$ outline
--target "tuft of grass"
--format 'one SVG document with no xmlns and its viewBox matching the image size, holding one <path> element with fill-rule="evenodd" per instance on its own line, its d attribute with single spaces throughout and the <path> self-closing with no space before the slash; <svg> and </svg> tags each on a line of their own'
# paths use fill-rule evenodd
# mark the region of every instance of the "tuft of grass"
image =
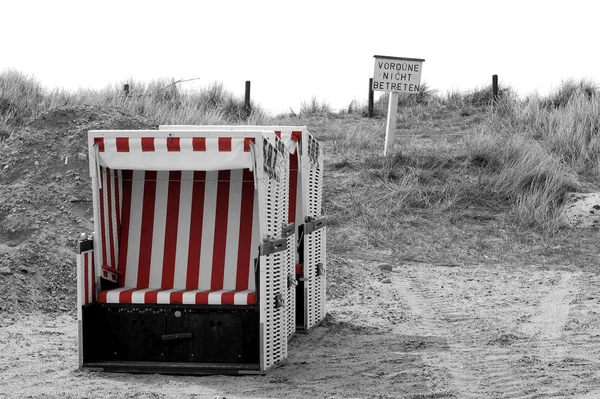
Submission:
<svg viewBox="0 0 600 399">
<path fill-rule="evenodd" d="M 20 124 L 27 119 L 37 116 L 40 107 L 46 106 L 45 90 L 36 79 L 13 69 L 10 69 L 0 72 L 0 122 L 12 124 Z"/>
<path fill-rule="evenodd" d="M 589 100 L 597 97 L 599 89 L 597 84 L 587 79 L 583 79 L 578 81 L 571 79 L 563 81 L 557 89 L 542 100 L 543 105 L 556 108 L 565 107 L 577 97 L 583 97 Z"/>
<path fill-rule="evenodd" d="M 333 112 L 331 106 L 327 103 L 325 101 L 319 102 L 316 97 L 313 96 L 309 102 L 302 102 L 299 113 L 300 116 L 330 116 Z"/>
<path fill-rule="evenodd" d="M 439 101 L 436 91 L 430 88 L 428 84 L 425 82 L 420 85 L 417 93 L 399 93 L 398 98 L 398 107 L 404 107 L 402 108 L 411 107 L 417 105 L 427 105 L 435 103 Z M 379 109 L 387 111 L 389 97 L 386 92 L 385 95 L 381 95 L 375 102 L 375 109 Z"/>
<path fill-rule="evenodd" d="M 536 96 L 531 96 L 523 100 L 515 98 L 506 99 L 501 101 L 493 117 L 488 120 L 486 128 L 492 134 L 504 136 L 512 136 L 516 135 L 531 139 L 537 142 L 553 157 L 562 164 L 569 168 L 575 173 L 591 181 L 600 179 L 600 97 L 584 91 L 579 91 L 571 95 L 567 101 L 558 106 L 548 106 L 549 102 L 548 98 L 540 98 Z M 570 87 L 590 87 L 588 81 L 578 84 L 570 84 Z M 563 91 L 568 92 L 570 88 Z"/>
<path fill-rule="evenodd" d="M 358 122 L 349 126 L 345 125 L 339 126 L 332 130 L 331 138 L 331 146 L 332 150 L 339 154 L 343 154 L 356 151 L 362 153 L 376 150 L 381 142 L 380 134 L 375 130 L 370 129 L 368 124 Z"/>
<path fill-rule="evenodd" d="M 448 92 L 443 100 L 444 104 L 456 108 L 492 106 L 493 102 L 493 89 L 491 84 L 478 87 L 468 91 L 462 92 L 456 91 Z M 508 100 L 515 98 L 515 94 L 511 87 L 507 85 L 499 84 L 498 93 L 499 101 Z"/>
<path fill-rule="evenodd" d="M 509 216 L 516 225 L 523 227 L 537 227 L 543 229 L 557 229 L 556 214 L 569 192 L 579 191 L 582 187 L 572 169 L 562 163 L 559 157 L 548 149 L 547 144 L 524 134 L 512 131 L 497 131 L 486 125 L 479 134 L 470 137 L 467 143 L 469 161 L 473 166 L 481 169 L 483 183 L 481 189 L 508 201 L 513 208 Z"/>
</svg>

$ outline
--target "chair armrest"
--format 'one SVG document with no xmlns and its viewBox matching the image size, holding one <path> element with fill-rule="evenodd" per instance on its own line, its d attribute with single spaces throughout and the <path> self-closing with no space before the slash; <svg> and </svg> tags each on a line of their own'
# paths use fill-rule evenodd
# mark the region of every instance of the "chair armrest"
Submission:
<svg viewBox="0 0 600 399">
<path fill-rule="evenodd" d="M 78 308 L 81 309 L 81 306 L 94 302 L 95 302 L 96 290 L 96 277 L 94 259 L 93 240 L 83 234 L 77 242 L 77 269 L 78 291 Z"/>
<path fill-rule="evenodd" d="M 119 278 L 123 275 L 123 273 L 117 269 L 113 267 L 107 265 L 103 265 L 102 268 L 101 278 L 108 280 L 112 282 L 117 283 Z"/>
</svg>

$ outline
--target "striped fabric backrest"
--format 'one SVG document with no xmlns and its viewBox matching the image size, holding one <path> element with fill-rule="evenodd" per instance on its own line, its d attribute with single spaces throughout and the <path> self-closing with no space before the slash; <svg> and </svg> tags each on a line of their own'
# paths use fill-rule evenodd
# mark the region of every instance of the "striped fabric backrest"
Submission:
<svg viewBox="0 0 600 399">
<path fill-rule="evenodd" d="M 113 185 L 111 205 L 118 216 L 106 217 L 107 221 L 113 219 L 117 229 L 114 250 L 109 244 L 104 259 L 110 263 L 111 254 L 115 253 L 117 268 L 123 275 L 118 284 L 123 287 L 166 289 L 242 290 L 255 289 L 254 260 L 258 255 L 259 228 L 253 174 L 248 169 L 215 171 L 113 171 L 119 182 Z M 106 243 L 110 243 L 113 234 L 108 233 Z"/>
<path fill-rule="evenodd" d="M 297 219 L 299 220 L 297 213 L 297 203 L 301 203 L 302 199 L 302 194 L 298 189 L 298 179 L 299 169 L 298 159 L 299 155 L 297 147 L 289 157 L 289 198 L 288 219 L 288 223 L 295 223 Z M 275 134 L 287 144 L 291 147 L 290 143 L 299 142 L 302 137 L 302 131 L 291 130 L 283 132 L 280 130 L 275 130 Z"/>
</svg>

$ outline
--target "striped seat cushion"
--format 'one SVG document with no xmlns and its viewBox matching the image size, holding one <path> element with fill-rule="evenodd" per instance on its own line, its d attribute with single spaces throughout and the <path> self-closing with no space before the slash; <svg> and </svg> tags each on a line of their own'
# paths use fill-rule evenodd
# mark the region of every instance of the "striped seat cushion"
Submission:
<svg viewBox="0 0 600 399">
<path fill-rule="evenodd" d="M 111 290 L 101 291 L 98 296 L 98 302 L 103 303 L 138 304 L 178 304 L 201 305 L 257 305 L 257 300 L 256 292 L 253 290 L 219 290 L 213 291 L 209 290 L 151 289 L 153 288 L 141 289 L 125 287 Z"/>
</svg>

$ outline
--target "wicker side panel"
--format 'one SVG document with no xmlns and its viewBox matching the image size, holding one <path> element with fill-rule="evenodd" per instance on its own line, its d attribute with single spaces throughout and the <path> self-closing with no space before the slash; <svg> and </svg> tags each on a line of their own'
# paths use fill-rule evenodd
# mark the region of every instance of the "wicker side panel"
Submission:
<svg viewBox="0 0 600 399">
<path fill-rule="evenodd" d="M 296 329 L 295 319 L 296 307 L 296 292 L 295 285 L 290 285 L 288 280 L 290 276 L 295 280 L 296 248 L 296 237 L 293 233 L 287 240 L 286 269 L 284 275 L 284 285 L 286 317 L 286 328 L 288 340 L 295 333 Z M 277 200 L 281 204 L 282 218 L 281 227 L 285 226 L 288 221 L 290 203 L 289 196 L 289 187 L 290 173 L 282 173 L 280 185 L 287 187 L 284 194 L 283 190 L 279 190 Z M 287 166 L 289 167 L 289 161 Z"/>
<path fill-rule="evenodd" d="M 288 237 L 287 260 L 286 299 L 285 304 L 287 316 L 287 336 L 289 340 L 296 331 L 296 280 L 295 259 L 296 247 L 295 234 Z"/>
<path fill-rule="evenodd" d="M 315 218 L 322 217 L 322 195 L 323 181 L 322 170 L 316 165 L 311 165 L 311 166 L 308 178 L 308 194 L 307 192 L 308 200 L 308 216 Z"/>
<path fill-rule="evenodd" d="M 261 271 L 263 275 L 261 281 L 262 285 L 261 290 L 261 308 L 262 354 L 263 358 L 261 370 L 267 370 L 278 362 L 287 357 L 287 345 L 286 312 L 285 307 L 277 307 L 277 295 L 282 293 L 281 287 L 283 283 L 283 277 L 285 269 L 285 252 L 281 252 L 261 257 Z"/>
<path fill-rule="evenodd" d="M 260 281 L 261 331 L 262 360 L 261 368 L 264 372 L 287 357 L 287 303 L 287 273 L 289 266 L 289 250 L 285 250 L 268 255 L 261 256 Z M 289 195 L 289 165 L 286 159 L 282 156 L 277 161 L 276 167 L 279 171 L 273 176 L 263 176 L 262 185 L 265 201 L 264 205 L 267 229 L 266 234 L 269 240 L 282 238 L 282 229 L 287 220 Z"/>
<path fill-rule="evenodd" d="M 306 296 L 306 324 L 305 328 L 309 329 L 319 324 L 325 316 L 326 272 L 326 228 L 322 228 L 306 236 L 305 241 L 305 265 Z"/>
</svg>

